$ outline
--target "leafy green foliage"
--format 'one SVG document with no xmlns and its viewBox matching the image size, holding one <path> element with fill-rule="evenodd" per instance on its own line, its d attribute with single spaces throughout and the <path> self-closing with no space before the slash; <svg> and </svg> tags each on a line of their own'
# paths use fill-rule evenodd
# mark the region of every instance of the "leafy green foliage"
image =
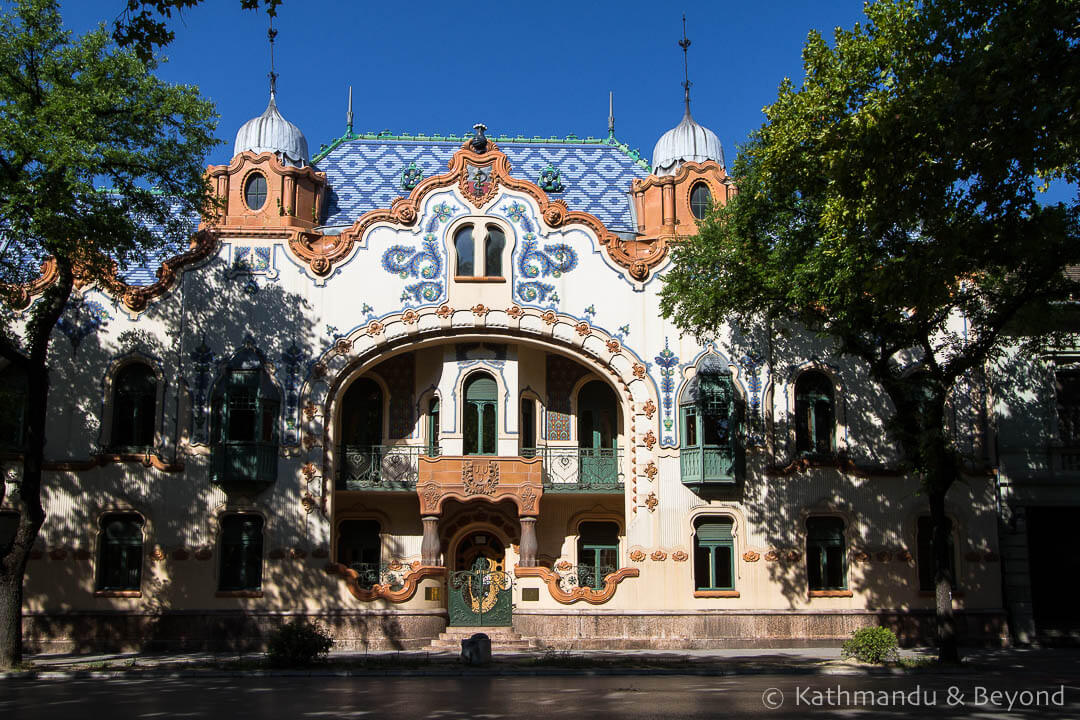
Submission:
<svg viewBox="0 0 1080 720">
<path fill-rule="evenodd" d="M 128 0 L 124 10 L 114 23 L 113 38 L 122 47 L 131 47 L 141 59 L 146 60 L 152 57 L 153 49 L 170 43 L 175 39 L 175 34 L 163 19 L 170 19 L 174 11 L 180 16 L 184 10 L 200 4 L 203 0 Z M 268 15 L 273 19 L 282 0 L 240 0 L 242 9 L 257 9 L 261 4 L 265 7 Z"/>
<path fill-rule="evenodd" d="M 740 193 L 725 207 L 715 208 L 694 237 L 677 247 L 661 296 L 663 312 L 685 330 L 705 339 L 719 336 L 722 326 L 807 328 L 828 338 L 840 351 L 860 359 L 896 409 L 890 425 L 912 469 L 922 478 L 935 524 L 945 526 L 944 496 L 962 468 L 980 460 L 961 455 L 945 426 L 947 399 L 957 384 L 1022 339 L 1033 347 L 1057 340 L 1055 318 L 1077 289 L 1062 270 L 1080 262 L 1080 210 L 1077 202 L 1040 205 L 1039 190 L 1048 180 L 1080 181 L 1080 3 L 1070 0 L 1031 0 L 1020 3 L 961 0 L 880 0 L 866 6 L 867 23 L 836 31 L 832 45 L 812 31 L 802 52 L 806 76 L 800 87 L 785 79 L 761 127 L 741 150 L 732 171 Z M 946 612 L 947 592 L 938 592 L 939 614 Z"/>
<path fill-rule="evenodd" d="M 852 632 L 852 637 L 843 643 L 842 648 L 843 657 L 854 657 L 862 662 L 878 664 L 898 660 L 898 641 L 894 632 L 888 628 L 880 627 L 866 627 Z"/>
<path fill-rule="evenodd" d="M 298 617 L 282 625 L 273 632 L 268 643 L 268 659 L 274 667 L 284 667 L 305 666 L 326 658 L 334 643 L 332 635 L 319 625 L 304 618 Z"/>
</svg>

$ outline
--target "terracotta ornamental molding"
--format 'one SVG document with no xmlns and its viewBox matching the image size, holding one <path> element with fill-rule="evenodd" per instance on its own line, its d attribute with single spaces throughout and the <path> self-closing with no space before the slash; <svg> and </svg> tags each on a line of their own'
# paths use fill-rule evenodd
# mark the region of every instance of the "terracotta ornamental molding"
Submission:
<svg viewBox="0 0 1080 720">
<path fill-rule="evenodd" d="M 514 572 L 516 578 L 539 578 L 546 584 L 553 599 L 562 604 L 568 605 L 580 601 L 595 605 L 599 605 L 608 602 L 613 596 L 619 584 L 627 578 L 640 576 L 640 570 L 636 568 L 625 567 L 605 576 L 603 587 L 599 590 L 585 586 L 577 586 L 568 591 L 563 589 L 560 584 L 561 578 L 559 574 L 550 569 L 542 567 L 526 567 L 516 566 Z"/>
<path fill-rule="evenodd" d="M 539 500 L 543 492 L 541 458 L 498 458 L 482 456 L 454 456 L 433 458 L 420 456 L 417 486 L 421 515 L 441 515 L 443 503 L 449 498 L 464 502 L 478 499 L 493 503 L 508 499 L 517 506 L 519 516 L 537 516 L 539 509 Z"/>
<path fill-rule="evenodd" d="M 408 573 L 400 578 L 401 585 L 394 589 L 388 584 L 376 584 L 369 587 L 360 586 L 360 575 L 354 570 L 341 563 L 327 563 L 325 570 L 328 574 L 341 577 L 352 595 L 361 601 L 368 602 L 381 599 L 390 602 L 400 603 L 412 598 L 422 580 L 430 578 L 440 578 L 446 575 L 446 568 L 439 566 L 424 566 L 416 562 Z"/>
</svg>

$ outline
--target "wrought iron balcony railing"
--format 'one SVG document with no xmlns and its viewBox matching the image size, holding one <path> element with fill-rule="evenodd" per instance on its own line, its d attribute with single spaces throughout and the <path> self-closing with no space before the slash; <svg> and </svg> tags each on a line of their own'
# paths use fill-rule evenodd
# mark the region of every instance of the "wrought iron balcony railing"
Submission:
<svg viewBox="0 0 1080 720">
<path fill-rule="evenodd" d="M 559 578 L 559 588 L 565 592 L 572 592 L 576 587 L 590 588 L 598 590 L 603 588 L 605 578 L 612 573 L 616 572 L 618 568 L 614 566 L 598 565 L 590 565 L 568 566 L 564 565 L 553 569 Z"/>
<path fill-rule="evenodd" d="M 522 456 L 542 458 L 544 492 L 584 492 L 619 493 L 623 492 L 622 462 L 622 449 L 612 448 L 539 447 L 523 449 Z"/>
<path fill-rule="evenodd" d="M 440 448 L 428 446 L 347 446 L 341 446 L 338 475 L 336 486 L 338 490 L 360 490 L 373 489 L 396 490 L 415 490 L 418 475 L 418 459 L 422 456 L 438 456 Z"/>
</svg>

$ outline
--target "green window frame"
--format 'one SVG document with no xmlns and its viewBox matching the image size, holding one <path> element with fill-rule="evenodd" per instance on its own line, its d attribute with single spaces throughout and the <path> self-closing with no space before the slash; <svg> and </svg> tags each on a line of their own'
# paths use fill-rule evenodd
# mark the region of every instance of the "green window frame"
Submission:
<svg viewBox="0 0 1080 720">
<path fill-rule="evenodd" d="M 10 364 L 0 371 L 0 449 L 19 452 L 24 448 L 26 440 L 26 416 L 28 397 L 28 382 L 26 374 L 21 368 Z"/>
<path fill-rule="evenodd" d="M 934 592 L 936 588 L 935 580 L 936 564 L 935 557 L 932 546 L 932 518 L 928 516 L 920 516 L 917 521 L 916 537 L 917 545 L 916 563 L 918 568 L 919 588 L 921 592 Z M 954 591 L 957 587 L 956 564 L 956 555 L 952 524 L 950 518 L 950 528 L 948 534 L 948 549 L 949 565 L 946 571 L 951 579 Z"/>
<path fill-rule="evenodd" d="M 807 519 L 807 547 L 806 551 L 808 587 L 810 591 L 844 590 L 848 587 L 844 536 L 845 524 L 841 518 L 831 517 L 812 517 Z"/>
<path fill-rule="evenodd" d="M 263 552 L 263 518 L 257 515 L 242 514 L 244 515 L 228 515 L 222 518 L 219 587 L 220 591 L 261 591 Z"/>
<path fill-rule="evenodd" d="M 337 562 L 347 566 L 358 573 L 360 586 L 369 587 L 379 582 L 381 565 L 381 527 L 377 521 L 368 519 L 343 520 L 339 526 L 337 549 Z"/>
<path fill-rule="evenodd" d="M 263 485 L 275 482 L 277 474 L 278 431 L 280 412 L 280 394 L 263 367 L 259 366 L 232 369 L 218 382 L 213 396 L 211 422 L 212 481 L 219 483 L 243 482 Z"/>
<path fill-rule="evenodd" d="M 697 220 L 703 220 L 712 204 L 713 201 L 711 192 L 707 184 L 703 182 L 697 182 L 692 188 L 690 194 L 690 208 L 693 215 Z"/>
<path fill-rule="evenodd" d="M 440 455 L 440 399 L 437 397 L 432 397 L 429 402 L 427 419 L 428 431 L 427 435 L 428 441 L 427 453 L 431 457 L 436 457 Z"/>
<path fill-rule="evenodd" d="M 835 427 L 836 419 L 833 386 L 828 376 L 818 371 L 806 371 L 799 376 L 795 385 L 795 408 L 796 446 L 798 452 L 822 455 L 832 455 L 835 451 Z"/>
<path fill-rule="evenodd" d="M 682 446 L 680 452 L 681 479 L 684 484 L 729 484 L 735 482 L 736 464 L 740 431 L 740 414 L 730 373 L 713 368 L 701 369 L 683 392 L 680 407 L 680 420 L 682 431 Z"/>
<path fill-rule="evenodd" d="M 733 520 L 729 518 L 717 517 L 706 517 L 695 520 L 694 549 L 694 579 L 696 591 L 732 591 L 735 587 L 735 578 Z"/>
<path fill-rule="evenodd" d="M 143 519 L 137 514 L 111 514 L 102 518 L 99 539 L 99 557 L 97 577 L 97 589 L 107 591 L 139 591 L 141 587 L 141 575 L 143 552 Z"/>
<path fill-rule="evenodd" d="M 153 447 L 155 438 L 158 379 L 152 368 L 141 362 L 127 364 L 117 372 L 114 379 L 112 430 L 109 446 L 115 450 L 140 450 Z"/>
<path fill-rule="evenodd" d="M 498 387 L 493 377 L 486 373 L 476 373 L 468 378 L 464 384 L 463 425 L 463 454 L 468 455 L 497 455 L 498 415 L 497 409 Z"/>
<path fill-rule="evenodd" d="M 586 521 L 579 524 L 578 531 L 578 568 L 577 582 L 579 586 L 592 588 L 598 590 L 603 587 L 605 577 L 619 569 L 619 528 L 616 523 L 608 521 Z"/>
</svg>

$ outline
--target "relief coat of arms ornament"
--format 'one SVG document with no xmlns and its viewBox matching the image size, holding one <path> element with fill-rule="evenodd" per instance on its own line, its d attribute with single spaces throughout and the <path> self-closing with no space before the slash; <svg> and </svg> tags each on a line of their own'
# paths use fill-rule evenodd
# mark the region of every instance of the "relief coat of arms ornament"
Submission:
<svg viewBox="0 0 1080 720">
<path fill-rule="evenodd" d="M 467 462 L 462 464 L 462 481 L 466 495 L 493 495 L 499 483 L 499 465 L 494 461 L 485 462 Z"/>
</svg>

